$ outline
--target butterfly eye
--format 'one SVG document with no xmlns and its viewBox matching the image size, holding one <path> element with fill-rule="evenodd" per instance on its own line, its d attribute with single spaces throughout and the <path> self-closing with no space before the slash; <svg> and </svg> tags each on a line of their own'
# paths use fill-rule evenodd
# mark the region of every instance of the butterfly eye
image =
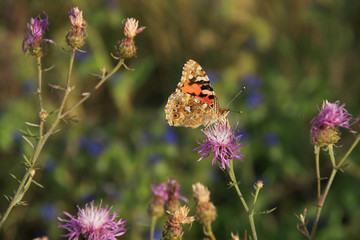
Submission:
<svg viewBox="0 0 360 240">
<path fill-rule="evenodd" d="M 173 113 L 173 118 L 177 119 L 178 117 L 179 119 L 179 114 L 175 113 L 174 115 Z"/>
<path fill-rule="evenodd" d="M 182 103 L 181 101 L 177 101 L 176 103 L 176 107 L 179 108 Z"/>
<path fill-rule="evenodd" d="M 173 109 L 173 112 L 177 112 L 177 109 Z"/>
</svg>

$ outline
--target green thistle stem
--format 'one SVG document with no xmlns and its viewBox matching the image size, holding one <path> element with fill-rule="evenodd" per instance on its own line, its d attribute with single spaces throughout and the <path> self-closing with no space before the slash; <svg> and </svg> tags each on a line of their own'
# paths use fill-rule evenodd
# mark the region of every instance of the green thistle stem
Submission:
<svg viewBox="0 0 360 240">
<path fill-rule="evenodd" d="M 54 133 L 57 126 L 61 119 L 68 115 L 70 112 L 80 105 L 110 77 L 124 64 L 123 58 L 119 62 L 111 72 L 105 76 L 104 74 L 101 79 L 97 85 L 86 95 L 77 103 L 64 112 L 63 112 L 66 102 L 68 96 L 71 90 L 70 86 L 70 82 L 76 49 L 73 49 L 70 59 L 70 62 L 68 76 L 66 82 L 66 86 L 65 93 L 60 106 L 57 116 L 46 133 L 43 135 L 43 124 L 44 120 L 40 120 L 39 128 L 40 127 L 39 133 L 40 133 L 38 142 L 37 143 L 34 154 L 30 160 L 30 165 L 27 169 L 25 174 L 17 189 L 0 221 L 0 230 L 12 210 L 16 205 L 20 204 L 23 197 L 29 188 L 32 182 L 35 175 L 35 166 L 37 162 L 39 156 L 46 142 L 50 136 Z M 38 76 L 39 86 L 38 90 L 39 94 L 40 109 L 43 110 L 41 91 L 42 74 L 41 63 L 41 59 L 37 58 Z"/>
<path fill-rule="evenodd" d="M 211 223 L 208 223 L 206 227 L 204 226 L 206 228 L 205 232 L 206 230 L 205 235 L 207 236 L 211 239 L 209 240 L 216 240 L 216 239 L 212 231 Z"/>
<path fill-rule="evenodd" d="M 322 208 L 326 199 L 333 181 L 337 172 L 358 143 L 359 143 L 360 139 L 360 135 L 358 135 L 351 147 L 349 149 L 344 156 L 336 166 L 336 164 L 335 157 L 332 144 L 328 145 L 329 154 L 333 165 L 333 168 L 330 176 L 323 194 L 318 200 L 318 204 L 317 209 L 315 220 L 311 233 L 310 238 L 308 239 L 312 240 L 316 237 L 315 236 L 317 229 L 318 222 L 321 214 Z"/>
<path fill-rule="evenodd" d="M 320 148 L 319 146 L 315 146 L 315 150 L 314 151 L 315 155 L 316 167 L 317 183 L 317 195 L 318 201 L 320 201 L 321 193 L 321 177 L 320 173 L 319 160 Z"/>
<path fill-rule="evenodd" d="M 233 164 L 233 160 L 230 160 L 230 165 L 229 174 L 232 184 L 235 188 L 238 195 L 248 216 L 254 240 L 258 240 L 257 235 L 254 220 L 254 209 L 253 209 L 250 211 L 248 206 L 241 192 L 239 187 L 235 176 Z"/>
<path fill-rule="evenodd" d="M 153 239 L 155 228 L 156 223 L 158 218 L 156 217 L 152 217 L 151 220 L 150 235 L 150 240 L 154 240 Z"/>
</svg>

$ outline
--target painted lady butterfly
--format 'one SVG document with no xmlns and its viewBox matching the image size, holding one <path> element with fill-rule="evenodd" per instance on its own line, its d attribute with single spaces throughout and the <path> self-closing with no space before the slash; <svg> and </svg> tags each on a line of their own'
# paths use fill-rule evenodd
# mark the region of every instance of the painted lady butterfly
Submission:
<svg viewBox="0 0 360 240">
<path fill-rule="evenodd" d="M 205 72 L 199 64 L 192 60 L 188 60 L 184 65 L 181 79 L 176 88 L 175 92 L 171 94 L 165 107 L 166 120 L 170 126 L 183 126 L 192 128 L 196 128 L 202 125 L 207 126 L 220 120 L 224 120 L 229 112 L 228 109 L 219 108 L 219 103 L 208 77 Z"/>
</svg>

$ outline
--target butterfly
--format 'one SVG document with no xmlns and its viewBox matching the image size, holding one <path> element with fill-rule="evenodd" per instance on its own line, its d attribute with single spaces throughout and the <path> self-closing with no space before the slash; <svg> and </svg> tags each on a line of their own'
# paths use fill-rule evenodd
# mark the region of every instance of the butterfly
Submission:
<svg viewBox="0 0 360 240">
<path fill-rule="evenodd" d="M 216 122 L 224 120 L 229 112 L 229 109 L 219 108 L 219 103 L 208 77 L 202 67 L 194 60 L 188 60 L 184 65 L 181 79 L 176 88 L 175 92 L 171 94 L 165 107 L 166 120 L 170 126 L 176 126 L 174 127 L 182 126 L 192 128 L 196 128 L 201 125 L 208 126 Z"/>
</svg>

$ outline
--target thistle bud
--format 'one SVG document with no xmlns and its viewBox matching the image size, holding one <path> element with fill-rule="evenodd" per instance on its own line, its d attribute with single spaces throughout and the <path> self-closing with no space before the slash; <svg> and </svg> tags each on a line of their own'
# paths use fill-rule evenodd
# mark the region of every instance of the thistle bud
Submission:
<svg viewBox="0 0 360 240">
<path fill-rule="evenodd" d="M 42 110 L 39 115 L 40 119 L 43 121 L 47 118 L 48 114 L 46 110 Z"/>
<path fill-rule="evenodd" d="M 259 190 L 263 188 L 263 181 L 259 180 L 260 181 L 257 181 L 254 185 L 255 190 L 258 190 L 259 188 Z"/>
</svg>

